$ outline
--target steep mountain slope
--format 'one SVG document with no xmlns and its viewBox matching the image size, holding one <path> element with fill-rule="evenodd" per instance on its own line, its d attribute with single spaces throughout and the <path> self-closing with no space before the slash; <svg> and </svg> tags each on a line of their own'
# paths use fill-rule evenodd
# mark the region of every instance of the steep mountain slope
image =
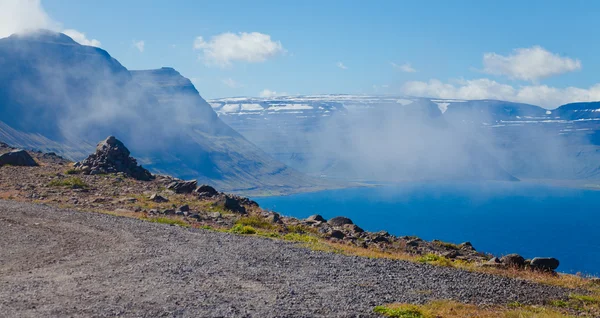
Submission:
<svg viewBox="0 0 600 318">
<path fill-rule="evenodd" d="M 221 121 L 188 80 L 172 69 L 150 71 L 130 72 L 104 50 L 78 44 L 64 34 L 41 31 L 33 34 L 15 35 L 0 40 L 0 132 L 0 139 L 16 146 L 53 151 L 72 159 L 80 159 L 94 147 L 95 142 L 109 135 L 116 135 L 130 146 L 131 150 L 145 166 L 155 171 L 173 174 L 182 178 L 197 178 L 201 182 L 209 182 L 229 191 L 287 192 L 312 188 L 320 183 L 301 174 L 274 160 Z"/>
</svg>

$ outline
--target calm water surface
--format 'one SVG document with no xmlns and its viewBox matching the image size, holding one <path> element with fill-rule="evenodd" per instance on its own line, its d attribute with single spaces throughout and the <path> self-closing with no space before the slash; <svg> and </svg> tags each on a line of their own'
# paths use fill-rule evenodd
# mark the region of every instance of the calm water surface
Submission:
<svg viewBox="0 0 600 318">
<path fill-rule="evenodd" d="M 303 218 L 319 213 L 328 219 L 335 216 L 347 216 L 363 229 L 371 231 L 385 230 L 395 235 L 414 235 L 428 240 L 437 239 L 457 243 L 471 241 L 475 249 L 499 255 L 517 252 L 527 258 L 538 256 L 550 256 L 558 258 L 561 263 L 558 271 L 574 273 L 600 274 L 600 191 L 563 188 L 524 183 L 492 183 L 423 183 L 375 188 L 358 188 L 326 191 L 285 196 L 256 198 L 261 207 L 277 211 L 285 215 Z"/>
</svg>

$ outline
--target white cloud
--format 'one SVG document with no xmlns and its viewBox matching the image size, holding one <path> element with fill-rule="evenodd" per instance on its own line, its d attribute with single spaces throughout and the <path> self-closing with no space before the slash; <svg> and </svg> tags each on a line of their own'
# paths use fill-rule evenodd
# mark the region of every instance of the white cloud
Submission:
<svg viewBox="0 0 600 318">
<path fill-rule="evenodd" d="M 52 20 L 47 14 L 41 4 L 40 0 L 0 0 L 0 38 L 7 37 L 15 33 L 20 33 L 37 30 L 38 29 L 49 29 L 55 31 L 60 31 L 60 24 Z"/>
<path fill-rule="evenodd" d="M 393 62 L 390 62 L 390 63 L 394 69 L 404 72 L 409 73 L 413 73 L 418 71 L 412 67 L 410 63 L 406 63 L 399 65 Z"/>
<path fill-rule="evenodd" d="M 271 97 L 277 96 L 277 92 L 269 90 L 270 89 L 264 89 L 264 90 L 260 92 L 259 96 L 262 97 L 266 98 Z"/>
<path fill-rule="evenodd" d="M 341 62 L 337 62 L 336 65 L 339 68 L 345 70 L 349 68 L 346 66 Z"/>
<path fill-rule="evenodd" d="M 402 88 L 402 92 L 408 95 L 439 98 L 446 99 L 493 99 L 527 103 L 537 105 L 551 109 L 567 103 L 583 101 L 596 101 L 600 100 L 600 83 L 594 85 L 587 89 L 574 87 L 561 88 L 551 87 L 544 85 L 534 85 L 515 87 L 506 84 L 502 84 L 490 79 L 483 78 L 472 80 L 458 80 L 447 83 L 434 79 L 427 82 L 414 81 L 405 83 Z"/>
<path fill-rule="evenodd" d="M 95 39 L 88 39 L 85 34 L 76 30 L 72 29 L 67 29 L 62 31 L 62 33 L 63 33 L 72 38 L 72 39 L 80 44 L 90 46 L 99 47 L 101 46 L 101 42 Z"/>
<path fill-rule="evenodd" d="M 231 78 L 228 78 L 226 79 L 221 80 L 222 83 L 227 86 L 231 88 L 238 88 L 243 86 Z"/>
<path fill-rule="evenodd" d="M 560 56 L 557 54 L 550 52 L 539 46 L 534 46 L 530 48 L 520 48 L 513 50 L 512 54 L 505 56 L 494 53 L 484 53 L 483 60 L 484 72 L 489 74 L 506 76 L 512 79 L 531 81 L 535 81 L 552 76 L 574 71 L 581 69 L 581 64 L 580 60 Z"/>
<path fill-rule="evenodd" d="M 207 65 L 215 65 L 223 67 L 227 67 L 238 61 L 252 63 L 264 62 L 268 59 L 277 55 L 286 53 L 280 41 L 272 41 L 270 35 L 255 32 L 249 33 L 243 32 L 236 34 L 228 32 L 211 37 L 207 42 L 201 35 L 196 38 L 193 45 L 194 50 L 202 51 L 201 57 Z"/>
<path fill-rule="evenodd" d="M 97 46 L 98 48 L 101 44 L 99 40 L 94 39 L 88 40 L 84 33 L 71 29 L 63 29 L 60 23 L 54 20 L 47 14 L 42 5 L 40 0 L 0 0 L 0 38 L 7 37 L 16 33 L 27 33 L 41 29 L 45 29 L 57 32 L 61 32 L 67 35 L 77 42 L 83 45 Z"/>
<path fill-rule="evenodd" d="M 143 40 L 137 41 L 133 40 L 132 45 L 142 53 L 144 52 L 145 46 L 145 42 Z"/>
</svg>

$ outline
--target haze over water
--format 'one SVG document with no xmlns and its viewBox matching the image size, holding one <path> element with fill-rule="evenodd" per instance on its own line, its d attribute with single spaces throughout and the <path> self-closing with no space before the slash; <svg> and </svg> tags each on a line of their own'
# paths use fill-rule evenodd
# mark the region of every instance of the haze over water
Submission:
<svg viewBox="0 0 600 318">
<path fill-rule="evenodd" d="M 321 214 L 327 219 L 336 216 L 347 216 L 363 229 L 371 231 L 385 230 L 395 235 L 413 235 L 428 240 L 436 239 L 456 243 L 470 241 L 477 250 L 498 255 L 518 253 L 526 258 L 541 257 L 557 257 L 560 261 L 559 272 L 594 274 L 600 274 L 600 220 L 597 216 L 600 191 L 545 186 L 527 183 L 489 182 L 485 183 L 415 183 L 375 188 L 355 188 L 284 196 L 257 198 L 261 207 L 277 211 L 285 215 L 303 218 L 313 214 Z"/>
</svg>

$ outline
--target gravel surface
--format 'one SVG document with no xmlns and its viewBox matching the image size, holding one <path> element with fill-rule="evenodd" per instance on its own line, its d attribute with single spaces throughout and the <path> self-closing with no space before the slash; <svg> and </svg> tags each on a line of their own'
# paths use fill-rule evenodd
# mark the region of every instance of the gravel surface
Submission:
<svg viewBox="0 0 600 318">
<path fill-rule="evenodd" d="M 522 303 L 540 303 L 545 300 L 565 297 L 566 290 L 502 277 L 400 261 L 354 257 L 308 250 L 286 242 L 202 230 L 188 229 L 102 214 L 67 211 L 34 204 L 0 201 L 0 317 L 92 317 L 96 316 L 159 317 L 371 317 L 373 306 L 394 302 L 423 302 L 430 299 L 451 299 L 482 304 L 518 301 Z"/>
</svg>

